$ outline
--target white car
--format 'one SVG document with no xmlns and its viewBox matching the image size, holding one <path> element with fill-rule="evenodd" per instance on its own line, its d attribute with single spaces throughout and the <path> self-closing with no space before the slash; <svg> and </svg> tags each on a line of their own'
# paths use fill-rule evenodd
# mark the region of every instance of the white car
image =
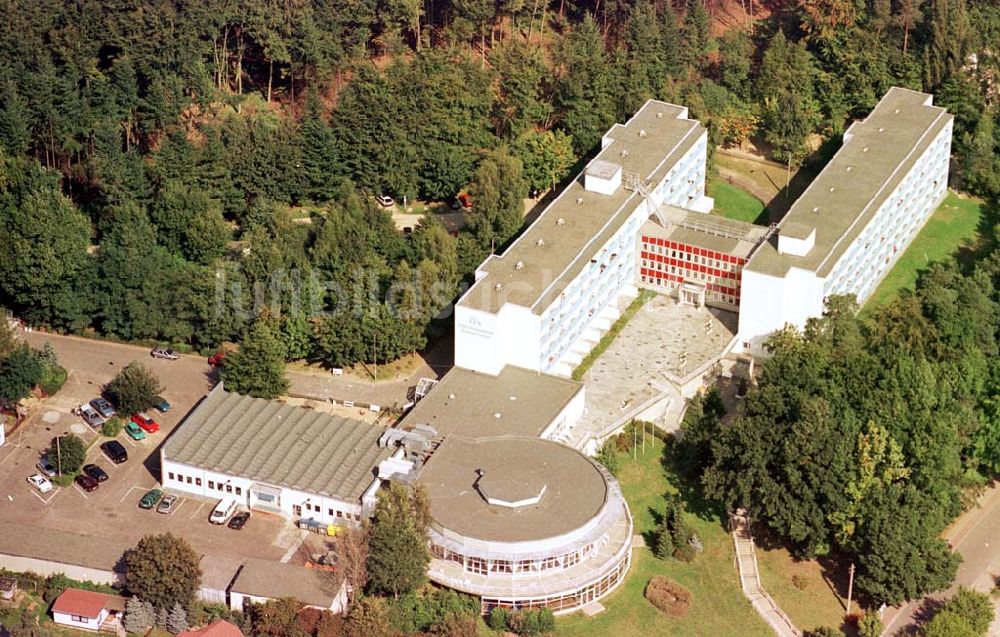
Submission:
<svg viewBox="0 0 1000 637">
<path fill-rule="evenodd" d="M 379 205 L 385 208 L 391 207 L 395 204 L 394 200 L 390 197 L 385 195 L 380 195 L 376 197 L 376 199 Z"/>
<path fill-rule="evenodd" d="M 171 349 L 156 347 L 150 353 L 152 357 L 156 358 L 160 358 L 170 360 L 176 360 L 180 357 L 179 353 Z"/>
<path fill-rule="evenodd" d="M 30 484 L 41 493 L 46 493 L 52 490 L 53 486 L 50 480 L 40 474 L 34 474 L 26 478 L 29 484 Z"/>
</svg>

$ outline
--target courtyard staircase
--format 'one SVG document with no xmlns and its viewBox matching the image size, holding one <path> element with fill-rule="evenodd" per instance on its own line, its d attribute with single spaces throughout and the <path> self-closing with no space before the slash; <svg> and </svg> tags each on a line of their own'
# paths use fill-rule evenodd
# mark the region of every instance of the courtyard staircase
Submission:
<svg viewBox="0 0 1000 637">
<path fill-rule="evenodd" d="M 737 563 L 742 591 L 749 600 L 756 611 L 779 637 L 801 637 L 803 633 L 795 626 L 790 618 L 778 606 L 764 588 L 760 580 L 754 543 L 750 530 L 750 520 L 745 510 L 741 509 L 730 515 L 730 526 L 733 537 Z"/>
</svg>

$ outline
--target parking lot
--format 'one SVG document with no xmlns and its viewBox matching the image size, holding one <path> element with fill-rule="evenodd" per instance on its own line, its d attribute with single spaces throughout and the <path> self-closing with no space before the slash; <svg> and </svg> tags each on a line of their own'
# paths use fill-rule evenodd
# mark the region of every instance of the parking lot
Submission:
<svg viewBox="0 0 1000 637">
<path fill-rule="evenodd" d="M 138 501 L 147 490 L 159 486 L 159 448 L 188 411 L 211 388 L 210 369 L 204 358 L 187 356 L 175 361 L 152 359 L 146 350 L 132 346 L 102 343 L 96 356 L 93 342 L 80 339 L 51 339 L 62 365 L 69 370 L 69 379 L 60 393 L 35 405 L 30 419 L 0 447 L 0 519 L 21 524 L 41 526 L 134 543 L 144 535 L 169 531 L 185 537 L 199 552 L 276 559 L 291 555 L 301 542 L 301 533 L 281 517 L 255 513 L 242 532 L 207 523 L 214 502 L 183 496 L 169 515 L 138 508 Z M 121 433 L 117 439 L 125 446 L 130 459 L 117 466 L 98 447 L 105 439 L 71 412 L 76 406 L 99 395 L 101 386 L 132 360 L 139 360 L 157 374 L 165 388 L 162 394 L 172 405 L 168 413 L 150 412 L 162 428 L 138 442 Z M 89 446 L 86 462 L 98 464 L 110 477 L 95 491 L 87 494 L 75 484 L 40 494 L 27 483 L 26 476 L 39 472 L 35 464 L 53 438 L 70 431 L 82 437 Z M 25 336 L 34 347 L 40 345 L 47 337 L 36 332 Z"/>
</svg>

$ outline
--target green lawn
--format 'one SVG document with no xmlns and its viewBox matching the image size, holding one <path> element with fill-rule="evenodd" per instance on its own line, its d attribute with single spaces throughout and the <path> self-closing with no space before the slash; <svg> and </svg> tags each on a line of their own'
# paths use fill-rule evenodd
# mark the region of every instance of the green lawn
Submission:
<svg viewBox="0 0 1000 637">
<path fill-rule="evenodd" d="M 708 194 L 716 199 L 713 213 L 729 218 L 762 225 L 767 225 L 769 218 L 763 202 L 747 192 L 716 177 L 710 180 L 708 186 Z"/>
<path fill-rule="evenodd" d="M 927 267 L 929 263 L 954 258 L 961 249 L 974 249 L 978 240 L 977 231 L 983 215 L 982 203 L 976 199 L 960 198 L 951 192 L 921 230 L 906 251 L 895 264 L 866 303 L 864 309 L 867 313 L 892 301 L 902 289 L 913 289 L 919 272 Z"/>
<path fill-rule="evenodd" d="M 843 599 L 834 588 L 835 584 L 846 588 L 845 573 L 826 573 L 817 560 L 797 560 L 784 548 L 763 549 L 757 545 L 758 568 L 764 588 L 788 615 L 800 630 L 813 630 L 821 626 L 840 627 L 844 621 L 845 608 Z M 842 595 L 846 596 L 846 591 L 841 591 Z"/>
<path fill-rule="evenodd" d="M 692 502 L 689 508 L 700 514 L 688 513 L 688 520 L 702 539 L 705 549 L 690 565 L 674 560 L 663 561 L 654 557 L 648 548 L 634 548 L 632 567 L 625 582 L 611 595 L 603 600 L 606 610 L 592 619 L 578 613 L 557 621 L 557 634 L 569 636 L 644 635 L 674 635 L 709 636 L 738 635 L 745 637 L 772 635 L 765 623 L 757 616 L 739 588 L 731 539 L 714 513 L 706 511 L 704 503 Z M 622 459 L 619 481 L 632 510 L 637 534 L 648 534 L 654 527 L 653 511 L 663 510 L 664 493 L 677 490 L 679 485 L 673 472 L 668 473 L 661 463 L 664 443 L 658 439 L 646 444 L 646 451 L 634 463 L 631 456 Z M 646 584 L 653 575 L 665 575 L 687 588 L 693 595 L 692 607 L 685 617 L 672 620 L 658 611 L 642 596 Z"/>
</svg>

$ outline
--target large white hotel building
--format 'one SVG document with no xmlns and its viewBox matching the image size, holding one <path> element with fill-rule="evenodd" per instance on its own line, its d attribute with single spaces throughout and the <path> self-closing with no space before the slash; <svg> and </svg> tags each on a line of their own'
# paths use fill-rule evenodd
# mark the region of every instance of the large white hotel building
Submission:
<svg viewBox="0 0 1000 637">
<path fill-rule="evenodd" d="M 705 195 L 706 131 L 683 107 L 650 100 L 625 125 L 617 124 L 604 136 L 600 153 L 502 255 L 492 255 L 477 270 L 476 281 L 456 306 L 456 366 L 495 375 L 507 364 L 566 377 L 617 318 L 621 300 L 646 287 L 739 312 L 739 349 L 760 353 L 767 336 L 787 324 L 802 327 L 807 319 L 821 314 L 826 296 L 853 293 L 862 304 L 946 195 L 953 118 L 927 94 L 892 87 L 865 120 L 854 123 L 844 134 L 843 146 L 775 228 L 764 228 L 708 215 L 714 202 Z"/>
</svg>

